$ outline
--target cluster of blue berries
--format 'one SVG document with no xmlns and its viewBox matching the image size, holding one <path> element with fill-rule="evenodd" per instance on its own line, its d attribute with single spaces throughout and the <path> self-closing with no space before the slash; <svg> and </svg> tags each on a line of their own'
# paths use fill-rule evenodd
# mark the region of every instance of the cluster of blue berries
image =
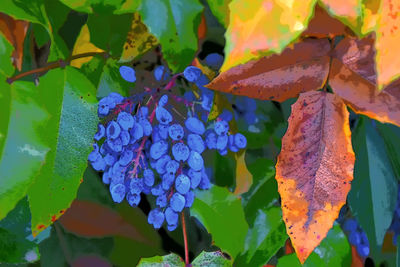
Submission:
<svg viewBox="0 0 400 267">
<path fill-rule="evenodd" d="M 137 206 L 144 195 L 155 197 L 155 206 L 148 215 L 148 222 L 158 229 L 166 222 L 168 230 L 173 231 L 178 225 L 179 213 L 192 206 L 195 196 L 194 189 L 207 189 L 211 186 L 209 176 L 204 165 L 203 152 L 208 149 L 216 149 L 223 155 L 227 154 L 228 149 L 235 152 L 246 147 L 247 142 L 245 136 L 239 133 L 229 134 L 229 123 L 221 117 L 216 121 L 207 125 L 192 111 L 188 111 L 188 117 L 181 123 L 174 119 L 173 113 L 174 109 L 169 103 L 168 95 L 162 95 L 159 99 L 152 95 L 144 106 L 133 102 L 131 98 L 125 98 L 116 93 L 112 93 L 99 101 L 98 115 L 102 120 L 94 137 L 94 149 L 90 154 L 88 159 L 94 169 L 103 172 L 102 179 L 104 183 L 109 185 L 112 198 L 115 202 L 119 203 L 126 199 L 131 206 Z M 203 75 L 200 69 L 191 66 L 185 69 L 183 76 L 190 82 L 197 82 Z M 154 73 L 156 78 L 163 79 L 172 78 L 166 69 L 157 68 Z M 120 72 L 124 79 L 124 74 L 129 74 L 130 81 L 134 81 L 134 73 L 127 68 Z M 151 103 L 154 108 L 150 111 Z"/>
<path fill-rule="evenodd" d="M 343 231 L 347 234 L 348 238 L 350 244 L 355 246 L 358 253 L 361 257 L 365 258 L 369 255 L 370 251 L 369 242 L 367 236 L 358 223 L 354 218 L 348 218 L 343 221 L 342 227 Z"/>
</svg>

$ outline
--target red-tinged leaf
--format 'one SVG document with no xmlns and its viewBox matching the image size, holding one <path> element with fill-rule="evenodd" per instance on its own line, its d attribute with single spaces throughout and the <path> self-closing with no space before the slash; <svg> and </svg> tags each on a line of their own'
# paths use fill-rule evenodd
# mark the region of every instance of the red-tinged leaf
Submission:
<svg viewBox="0 0 400 267">
<path fill-rule="evenodd" d="M 233 67 L 261 57 L 265 55 L 269 55 L 273 53 L 281 53 L 285 47 L 293 41 L 305 30 L 312 15 L 316 0 L 291 1 L 271 0 L 254 0 L 250 2 L 247 0 L 234 0 L 229 5 L 230 14 L 228 27 L 225 36 L 226 41 L 225 52 L 226 57 L 223 65 L 220 71 L 225 71 Z"/>
<path fill-rule="evenodd" d="M 11 17 L 3 13 L 0 13 L 0 32 L 2 32 L 7 39 L 14 47 L 14 51 L 12 55 L 13 61 L 14 66 L 21 70 L 22 66 L 23 50 L 24 46 L 24 42 L 26 34 L 29 24 L 29 22 L 20 20 L 15 20 Z"/>
<path fill-rule="evenodd" d="M 96 237 L 115 236 L 115 235 L 129 238 L 149 245 L 153 245 L 153 242 L 144 236 L 136 229 L 122 218 L 118 213 L 107 207 L 91 202 L 79 200 L 75 200 L 71 206 L 59 220 L 60 222 L 66 230 L 82 236 L 91 238 Z"/>
<path fill-rule="evenodd" d="M 317 5 L 314 11 L 314 17 L 311 19 L 307 28 L 302 34 L 302 36 L 322 38 L 333 37 L 339 35 L 344 35 L 348 30 L 345 25 L 338 20 L 333 18 L 323 9 Z"/>
<path fill-rule="evenodd" d="M 379 18 L 376 27 L 376 40 L 375 47 L 377 52 L 375 57 L 377 74 L 378 89 L 381 90 L 395 80 L 400 77 L 400 51 L 397 46 L 400 42 L 400 0 L 382 0 L 379 12 Z"/>
<path fill-rule="evenodd" d="M 198 39 L 200 40 L 205 38 L 207 33 L 207 26 L 204 13 L 201 16 L 201 20 L 197 31 Z"/>
<path fill-rule="evenodd" d="M 349 114 L 342 100 L 333 94 L 318 91 L 300 94 L 299 98 L 292 108 L 288 129 L 282 140 L 282 147 L 276 167 L 276 178 L 281 199 L 283 216 L 290 239 L 299 259 L 303 263 L 311 253 L 325 237 L 337 217 L 350 189 L 350 183 L 353 178 L 353 171 L 355 158 L 351 143 L 351 134 L 348 121 Z"/>
<path fill-rule="evenodd" d="M 347 37 L 340 42 L 335 49 L 334 57 L 340 60 L 344 64 L 351 70 L 363 78 L 369 81 L 375 86 L 376 82 L 376 77 L 374 57 L 375 57 L 374 42 L 375 41 L 373 35 L 368 36 L 368 37 L 361 39 L 351 37 Z"/>
<path fill-rule="evenodd" d="M 376 89 L 375 84 L 357 74 L 346 66 L 336 59 L 332 59 L 332 64 L 329 84 L 330 84 L 334 92 L 339 96 L 357 113 L 365 115 L 382 122 L 387 123 L 391 123 L 400 126 L 400 80 L 394 83 L 378 94 L 376 94 Z"/>
<path fill-rule="evenodd" d="M 330 58 L 329 60 L 330 42 L 326 39 L 314 39 L 308 38 L 303 41 L 295 44 L 292 48 L 287 48 L 279 55 L 273 55 L 256 60 L 240 65 L 222 73 L 207 86 L 212 89 L 224 92 L 266 100 L 284 101 L 289 98 L 297 97 L 299 93 L 309 91 L 316 90 L 322 87 L 327 78 Z"/>
<path fill-rule="evenodd" d="M 356 32 L 359 33 L 361 29 L 362 0 L 320 0 L 320 2 L 327 10 L 330 14 L 338 18 L 344 23 L 350 27 Z"/>
<path fill-rule="evenodd" d="M 86 256 L 81 256 L 73 261 L 72 263 L 72 267 L 86 267 L 90 266 L 103 267 L 111 267 L 112 265 L 107 261 L 106 260 L 94 255 L 84 255 Z"/>
</svg>

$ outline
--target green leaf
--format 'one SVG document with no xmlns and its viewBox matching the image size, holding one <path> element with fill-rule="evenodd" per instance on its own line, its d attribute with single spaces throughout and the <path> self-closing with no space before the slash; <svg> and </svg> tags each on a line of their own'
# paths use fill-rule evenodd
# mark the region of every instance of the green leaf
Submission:
<svg viewBox="0 0 400 267">
<path fill-rule="evenodd" d="M 348 202 L 354 215 L 367 235 L 369 240 L 372 255 L 374 259 L 380 255 L 381 248 L 385 234 L 391 223 L 393 212 L 395 208 L 397 195 L 397 181 L 395 177 L 387 154 L 386 154 L 384 141 L 371 120 L 365 117 L 361 117 L 359 121 L 356 129 L 352 136 L 352 141 L 356 157 L 354 172 L 354 179 L 352 183 L 352 187 L 348 196 Z"/>
<path fill-rule="evenodd" d="M 12 64 L 11 59 L 12 53 L 14 49 L 13 47 L 1 32 L 0 33 L 0 63 L 1 61 L 0 68 L 0 74 L 2 74 L 7 77 L 10 77 L 14 72 L 14 68 Z M 0 81 L 5 81 L 4 76 L 3 78 L 2 76 Z"/>
<path fill-rule="evenodd" d="M 339 225 L 336 224 L 328 233 L 326 237 L 316 249 L 310 255 L 303 265 L 301 265 L 295 253 L 281 257 L 278 261 L 277 267 L 296 267 L 333 266 L 337 267 L 341 266 L 346 267 L 351 265 L 352 258 L 351 255 L 351 248 L 344 233 L 342 231 Z"/>
<path fill-rule="evenodd" d="M 244 243 L 248 229 L 248 225 L 245 219 L 243 208 L 239 199 L 225 188 L 214 186 L 211 189 L 203 191 L 196 191 L 196 198 L 191 209 L 191 215 L 197 218 L 205 227 L 212 236 L 216 246 L 220 247 L 222 251 L 227 251 L 233 259 L 244 249 Z M 232 220 L 234 217 L 234 223 Z"/>
<path fill-rule="evenodd" d="M 118 9 L 114 11 L 114 14 L 118 14 L 133 13 L 138 9 L 141 3 L 141 0 L 125 0 L 125 1 Z"/>
<path fill-rule="evenodd" d="M 7 217 L 0 221 L 0 262 L 5 263 L 20 263 L 33 262 L 39 259 L 40 257 L 39 251 L 36 243 L 25 238 L 30 235 L 30 214 L 28 202 L 26 198 L 23 198 L 12 211 L 8 213 Z"/>
<path fill-rule="evenodd" d="M 197 29 L 199 25 L 203 7 L 198 0 L 149 0 L 143 1 L 139 9 L 143 21 L 151 33 L 155 35 L 160 42 L 162 47 L 163 57 L 167 62 L 170 69 L 174 72 L 178 72 L 183 71 L 185 67 L 189 65 L 193 59 L 197 49 Z"/>
<path fill-rule="evenodd" d="M 103 69 L 98 86 L 97 93 L 97 98 L 102 98 L 106 96 L 112 92 L 116 92 L 124 96 L 129 96 L 129 90 L 132 86 L 132 84 L 124 80 L 121 76 L 119 69 L 120 66 L 115 59 L 109 59 Z"/>
<path fill-rule="evenodd" d="M 185 265 L 184 261 L 177 255 L 175 254 L 167 254 L 169 255 L 161 256 L 156 256 L 149 258 L 142 258 L 137 266 L 138 267 L 163 267 L 172 266 L 177 267 L 181 266 L 184 267 Z"/>
<path fill-rule="evenodd" d="M 65 46 L 64 42 L 58 37 L 50 23 L 48 15 L 46 12 L 46 8 L 43 0 L 33 0 L 29 1 L 19 0 L 3 0 L 0 6 L 0 12 L 6 13 L 16 19 L 24 20 L 39 24 L 44 27 L 49 35 L 51 41 L 51 45 L 49 59 L 50 61 L 56 59 L 65 59 L 68 55 L 68 51 Z M 60 12 L 59 18 L 64 17 Z M 41 40 L 43 43 L 43 38 Z"/>
<path fill-rule="evenodd" d="M 229 24 L 229 12 L 230 14 L 229 7 L 229 3 L 233 0 L 207 0 L 207 2 L 213 14 L 224 27 L 227 28 Z"/>
<path fill-rule="evenodd" d="M 106 62 L 103 58 L 96 56 L 95 56 L 88 62 L 83 64 L 80 69 L 83 74 L 91 81 L 93 85 L 97 86 L 99 82 L 101 76 Z"/>
<path fill-rule="evenodd" d="M 29 187 L 34 181 L 43 163 L 49 147 L 42 138 L 41 132 L 48 121 L 49 117 L 48 113 L 41 107 L 40 100 L 40 96 L 37 92 L 38 89 L 32 83 L 19 81 L 10 85 L 3 81 L 6 79 L 0 73 L 0 84 L 2 89 L 0 93 L 0 104 L 2 108 L 1 114 L 0 131 L 0 219 L 4 218 L 10 210 L 14 208 L 18 201 L 26 195 Z"/>
<path fill-rule="evenodd" d="M 93 14 L 91 13 L 111 13 L 115 10 L 121 10 L 122 6 L 129 7 L 129 3 L 123 3 L 127 1 L 125 0 L 106 0 L 108 1 L 100 0 L 59 0 L 63 3 L 72 9 L 73 9 L 80 12 Z M 126 2 L 130 2 L 132 1 L 128 1 Z"/>
<path fill-rule="evenodd" d="M 377 122 L 376 121 L 377 128 L 384 141 L 386 149 L 387 154 L 391 163 L 393 170 L 398 180 L 400 180 L 400 142 L 397 140 L 400 140 L 400 128 L 390 124 L 384 124 Z"/>
<path fill-rule="evenodd" d="M 272 205 L 274 201 L 279 199 L 276 180 L 274 179 L 275 173 L 274 164 L 271 160 L 263 158 L 259 158 L 248 166 L 249 171 L 253 174 L 253 184 L 248 192 L 242 195 L 243 197 L 243 201 L 246 218 L 249 224 L 252 224 L 258 214 L 260 210 L 264 210 Z"/>
<path fill-rule="evenodd" d="M 75 197 L 87 164 L 87 157 L 92 149 L 93 136 L 96 131 L 98 119 L 96 111 L 97 103 L 95 96 L 95 89 L 88 79 L 76 69 L 68 66 L 64 69 L 53 69 L 40 79 L 40 86 L 36 89 L 40 94 L 43 105 L 52 116 L 51 120 L 42 131 L 42 138 L 52 150 L 46 155 L 45 163 L 35 183 L 28 192 L 32 215 L 32 231 L 34 235 L 38 233 L 59 217 L 68 208 Z"/>
<path fill-rule="evenodd" d="M 232 266 L 232 262 L 225 257 L 224 256 L 221 252 L 215 251 L 217 252 L 208 252 L 202 251 L 193 261 L 191 264 L 194 267 L 206 267 L 213 266 L 218 267 L 228 267 Z"/>
<path fill-rule="evenodd" d="M 240 266 L 261 266 L 268 263 L 268 262 L 285 243 L 288 238 L 286 231 L 285 225 L 282 219 L 282 213 L 280 208 L 276 207 L 274 207 L 264 210 L 259 210 L 256 219 L 254 220 L 253 227 L 249 229 L 246 239 L 244 252 L 235 260 L 235 265 Z"/>
<path fill-rule="evenodd" d="M 116 15 L 98 14 L 90 14 L 88 18 L 87 24 L 89 29 L 90 35 L 90 42 L 99 48 L 108 51 L 114 57 L 120 57 L 126 38 L 131 26 L 133 15 L 131 14 Z"/>
<path fill-rule="evenodd" d="M 396 262 L 396 266 L 399 267 L 400 267 L 400 246 L 397 246 Z M 399 241 L 400 243 L 400 234 L 397 238 L 397 244 L 400 244 Z"/>
</svg>

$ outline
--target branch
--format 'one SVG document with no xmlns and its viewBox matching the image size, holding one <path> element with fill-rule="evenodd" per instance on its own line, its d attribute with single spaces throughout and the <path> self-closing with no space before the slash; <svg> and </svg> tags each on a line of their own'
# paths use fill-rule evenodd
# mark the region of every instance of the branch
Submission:
<svg viewBox="0 0 400 267">
<path fill-rule="evenodd" d="M 50 62 L 47 66 L 27 71 L 16 75 L 12 77 L 7 79 L 7 82 L 10 84 L 14 82 L 14 81 L 33 74 L 45 72 L 49 70 L 54 69 L 60 67 L 64 67 L 73 60 L 81 58 L 94 56 L 99 55 L 107 56 L 106 55 L 108 54 L 105 52 L 88 52 L 86 53 L 85 53 L 74 55 L 65 60 L 61 60 Z"/>
<path fill-rule="evenodd" d="M 189 266 L 189 255 L 188 242 L 187 237 L 186 224 L 184 215 L 184 211 L 183 210 L 181 214 L 181 218 L 183 233 L 184 240 L 185 256 L 185 266 Z"/>
</svg>

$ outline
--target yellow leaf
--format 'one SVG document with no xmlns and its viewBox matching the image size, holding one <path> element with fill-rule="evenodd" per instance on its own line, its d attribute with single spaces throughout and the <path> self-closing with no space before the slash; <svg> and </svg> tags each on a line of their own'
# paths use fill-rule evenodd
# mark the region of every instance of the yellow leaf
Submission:
<svg viewBox="0 0 400 267">
<path fill-rule="evenodd" d="M 379 15 L 378 13 L 379 11 L 380 2 L 376 0 L 365 0 L 363 3 L 362 10 L 363 14 L 362 15 L 362 19 L 363 19 L 361 31 L 362 35 L 366 35 L 370 33 L 375 30 L 375 29 Z"/>
<path fill-rule="evenodd" d="M 73 55 L 90 52 L 104 52 L 104 50 L 100 49 L 90 42 L 90 33 L 87 25 L 85 24 L 82 28 L 73 48 Z M 85 58 L 81 58 L 71 61 L 71 66 L 79 68 L 85 63 L 89 62 L 92 58 L 93 57 L 83 57 Z"/>
<path fill-rule="evenodd" d="M 375 56 L 377 75 L 377 81 L 378 89 L 381 90 L 395 80 L 400 77 L 400 51 L 398 48 L 400 41 L 400 0 L 382 0 L 380 9 L 378 22 L 376 26 L 376 40 L 375 44 L 376 52 L 376 58 Z"/>
<path fill-rule="evenodd" d="M 225 53 L 226 57 L 220 72 L 228 70 L 232 67 L 272 53 L 280 53 L 285 47 L 299 36 L 302 31 L 306 29 L 309 21 L 312 16 L 316 0 L 305 0 L 301 1 L 289 0 L 255 0 L 251 1 L 245 0 L 234 0 L 229 4 L 230 12 L 229 26 L 225 35 L 226 39 Z"/>
<path fill-rule="evenodd" d="M 253 177 L 252 175 L 247 168 L 245 161 L 245 151 L 243 150 L 235 154 L 236 164 L 236 187 L 234 193 L 234 194 L 238 195 L 247 192 L 250 188 L 253 182 Z"/>
<path fill-rule="evenodd" d="M 134 15 L 133 21 L 131 26 L 131 30 L 128 32 L 127 39 L 123 47 L 122 55 L 119 62 L 128 62 L 143 54 L 157 45 L 158 45 L 158 41 L 156 37 L 150 33 L 147 28 L 142 22 L 139 14 L 136 12 Z"/>
<path fill-rule="evenodd" d="M 360 33 L 361 29 L 362 0 L 320 0 L 320 2 L 330 14 L 336 17 L 353 30 L 358 33 Z"/>
</svg>

